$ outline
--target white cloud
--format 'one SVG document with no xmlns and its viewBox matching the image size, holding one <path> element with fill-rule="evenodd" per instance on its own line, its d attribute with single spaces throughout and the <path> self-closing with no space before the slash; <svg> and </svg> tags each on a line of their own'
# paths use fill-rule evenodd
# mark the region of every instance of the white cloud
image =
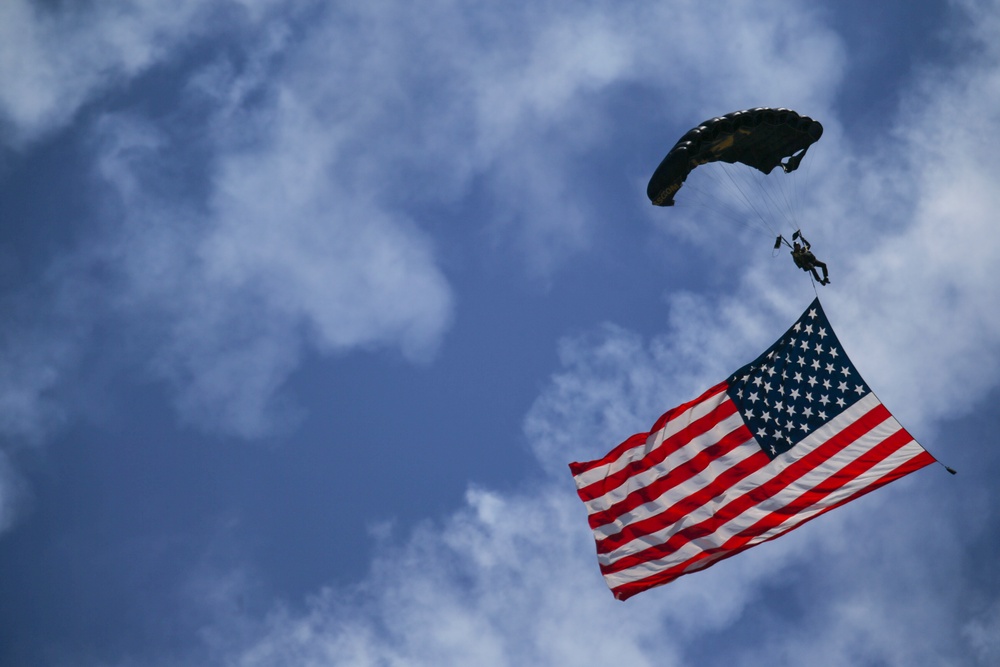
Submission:
<svg viewBox="0 0 1000 667">
<path fill-rule="evenodd" d="M 814 665 L 865 664 L 918 665 L 957 664 L 978 655 L 985 666 L 993 648 L 988 635 L 994 619 L 988 613 L 969 619 L 968 595 L 982 584 L 963 571 L 962 554 L 976 534 L 967 534 L 955 517 L 988 516 L 989 498 L 981 508 L 943 470 L 934 467 L 835 511 L 783 538 L 623 603 L 614 600 L 600 577 L 583 508 L 575 496 L 566 465 L 535 481 L 531 491 L 503 494 L 472 488 L 463 507 L 447 518 L 421 526 L 399 544 L 382 543 L 370 574 L 354 588 L 324 589 L 300 607 L 278 606 L 263 620 L 236 618 L 212 626 L 213 650 L 223 664 L 259 667 L 293 662 L 306 665 L 424 665 L 603 664 L 619 660 L 639 665 L 744 664 Z M 567 462 L 582 446 L 600 454 L 637 423 L 633 415 L 657 383 L 649 380 L 655 354 L 629 333 L 610 328 L 599 337 L 566 344 L 565 369 L 544 392 L 529 422 L 533 447 L 555 463 L 556 451 L 563 447 Z M 995 467 L 998 459 L 991 455 L 982 465 Z"/>
<path fill-rule="evenodd" d="M 451 296 L 427 237 L 405 218 L 386 212 L 357 193 L 349 193 L 329 173 L 330 162 L 337 160 L 338 146 L 290 99 L 271 116 L 275 132 L 256 135 L 257 148 L 220 153 L 210 174 L 211 188 L 205 210 L 162 199 L 149 185 L 164 175 L 156 165 L 167 155 L 163 136 L 145 123 L 109 117 L 103 126 L 102 173 L 118 194 L 122 209 L 121 225 L 93 251 L 121 271 L 111 293 L 117 314 L 131 327 L 141 327 L 153 349 L 153 370 L 175 383 L 183 416 L 203 426 L 254 437 L 294 417 L 275 395 L 309 346 L 329 354 L 359 347 L 396 347 L 413 360 L 431 356 L 451 318 Z"/>
<path fill-rule="evenodd" d="M 39 443 L 63 418 L 63 407 L 59 405 L 52 394 L 59 381 L 66 358 L 66 345 L 58 342 L 27 339 L 22 332 L 12 332 L 8 330 L 4 334 L 3 344 L 0 348 L 0 433 L 6 436 Z"/>
<path fill-rule="evenodd" d="M 938 485 L 937 469 L 903 481 L 833 513 L 787 537 L 623 604 L 615 603 L 599 579 L 582 510 L 576 503 L 564 462 L 603 453 L 626 434 L 649 426 L 650 413 L 690 397 L 778 336 L 812 294 L 789 297 L 794 288 L 775 287 L 773 263 L 750 265 L 738 294 L 705 302 L 687 294 L 673 297 L 671 330 L 650 343 L 616 326 L 561 344 L 564 371 L 555 376 L 526 421 L 531 444 L 550 474 L 535 493 L 504 496 L 484 491 L 471 491 L 464 507 L 440 524 L 425 526 L 395 549 L 386 548 L 369 577 L 353 593 L 324 591 L 302 612 L 284 609 L 269 617 L 259 640 L 229 649 L 231 664 L 261 665 L 287 662 L 357 664 L 685 664 L 713 660 L 721 664 L 938 664 L 992 656 L 996 649 L 986 637 L 996 624 L 992 610 L 966 622 L 969 608 L 948 590 L 974 587 L 959 573 L 964 536 L 948 522 L 965 512 L 959 501 L 938 503 L 939 494 L 915 492 L 918 485 Z M 825 233 L 835 283 L 821 295 L 854 360 L 903 421 L 929 426 L 952 414 L 954 404 L 995 385 L 999 327 L 995 315 L 995 289 L 984 269 L 999 265 L 1000 236 L 989 232 L 996 199 L 985 175 L 997 173 L 989 142 L 982 141 L 998 123 L 993 84 L 1000 66 L 989 49 L 980 61 L 924 79 L 931 97 L 920 87 L 896 123 L 897 131 L 870 159 L 833 148 L 829 153 L 844 161 L 812 205 L 817 218 L 841 230 Z M 760 602 L 768 589 L 779 589 L 802 608 L 782 610 Z M 740 634 L 778 625 L 783 629 L 767 644 Z M 953 123 L 955 108 L 971 109 L 977 123 Z M 702 642 L 724 632 L 737 640 L 730 647 Z M 943 219 L 954 216 L 961 222 L 942 230 Z M 952 322 L 970 323 L 958 332 Z M 944 570 L 951 578 L 933 581 Z"/>
<path fill-rule="evenodd" d="M 195 2 L 172 3 L 169 7 L 153 2 L 107 5 L 100 3 L 75 3 L 53 10 L 27 0 L 10 0 L 0 5 L 0 118 L 7 126 L 5 140 L 17 145 L 66 124 L 88 100 L 103 90 L 127 80 L 160 61 L 188 38 L 200 5 Z"/>
<path fill-rule="evenodd" d="M 278 608 L 263 622 L 250 642 L 227 646 L 221 640 L 215 648 L 226 655 L 225 664 L 256 666 L 296 663 L 306 665 L 424 665 L 603 664 L 623 661 L 638 665 L 686 665 L 681 649 L 684 639 L 731 623 L 746 600 L 737 580 L 753 581 L 762 576 L 744 568 L 717 568 L 718 576 L 706 575 L 698 586 L 678 585 L 662 591 L 662 595 L 624 604 L 614 600 L 599 577 L 582 509 L 563 484 L 536 493 L 503 497 L 483 490 L 469 491 L 466 507 L 442 523 L 420 527 L 405 546 L 383 552 L 366 583 L 354 591 L 325 590 L 309 600 L 304 610 Z"/>
<path fill-rule="evenodd" d="M 901 94 L 899 113 L 884 119 L 885 129 L 863 144 L 850 146 L 835 116 L 821 117 L 827 129 L 819 145 L 809 155 L 808 187 L 798 190 L 805 198 L 799 218 L 818 255 L 831 266 L 832 286 L 818 290 L 848 352 L 884 402 L 919 433 L 943 418 L 957 417 L 976 406 L 976 398 L 995 385 L 1000 363 L 1000 288 L 992 270 L 1000 264 L 1000 236 L 994 230 L 1000 195 L 993 183 L 1000 161 L 987 137 L 1000 123 L 1000 53 L 985 27 L 996 23 L 996 3 L 957 4 L 977 17 L 971 34 L 961 37 L 970 57 L 958 67 L 926 69 Z M 673 341 L 695 341 L 690 360 L 705 365 L 713 364 L 718 351 L 732 349 L 721 341 L 744 347 L 751 320 L 754 345 L 769 343 L 814 295 L 806 280 L 788 283 L 790 263 L 785 252 L 777 259 L 741 253 L 738 246 L 719 261 L 747 261 L 746 271 L 733 296 L 714 299 L 700 308 L 718 314 L 697 318 L 668 334 Z M 672 294 L 673 322 L 681 324 L 692 307 L 692 297 Z M 714 338 L 700 346 L 706 331 Z M 745 362 L 756 352 L 747 346 Z M 772 333 L 760 336 L 765 322 Z"/>
<path fill-rule="evenodd" d="M 416 9 L 328 16 L 298 45 L 276 29 L 241 74 L 221 63 L 192 85 L 220 134 L 207 146 L 206 194 L 173 201 L 159 188 L 178 147 L 168 130 L 128 116 L 107 116 L 99 130 L 102 175 L 115 191 L 119 207 L 88 256 L 113 267 L 109 308 L 149 347 L 155 371 L 175 383 L 183 414 L 203 425 L 255 436 L 287 416 L 274 397 L 309 347 L 327 353 L 366 347 L 392 347 L 415 359 L 434 353 L 451 318 L 451 293 L 437 261 L 427 222 L 402 213 L 412 204 L 460 200 L 484 177 L 496 210 L 476 223 L 517 239 L 535 270 L 548 273 L 586 245 L 597 221 L 584 205 L 566 205 L 579 190 L 573 165 L 600 144 L 602 118 L 587 106 L 615 85 L 647 85 L 664 100 L 664 118 L 700 118 L 755 103 L 805 106 L 819 118 L 828 113 L 846 58 L 839 43 L 812 15 L 781 6 L 734 3 L 705 25 L 701 3 L 676 4 L 669 10 L 616 6 L 613 15 L 578 6 L 571 16 L 548 6 L 519 15 L 442 3 Z M 381 551 L 371 575 L 353 591 L 322 590 L 302 609 L 276 608 L 248 639 L 242 618 L 236 643 L 216 647 L 233 664 L 690 664 L 687 642 L 737 627 L 764 589 L 805 568 L 822 582 L 846 580 L 833 539 L 866 530 L 862 512 L 844 508 L 795 534 L 624 604 L 614 601 L 599 577 L 585 520 L 564 463 L 597 455 L 671 405 L 690 397 L 772 340 L 800 307 L 768 277 L 773 265 L 751 265 L 738 295 L 709 301 L 675 294 L 669 332 L 649 342 L 616 326 L 562 345 L 563 370 L 539 399 L 526 424 L 533 448 L 549 474 L 534 492 L 505 495 L 473 489 L 460 511 Z M 831 149 L 857 172 L 833 169 L 829 190 L 817 194 L 816 215 L 843 222 L 845 236 L 861 234 L 873 214 L 887 218 L 888 229 L 867 237 L 873 253 L 857 261 L 857 243 L 828 241 L 835 283 L 823 296 L 852 356 L 905 424 L 926 410 L 928 423 L 946 414 L 957 396 L 994 385 L 999 326 L 988 305 L 997 301 L 982 268 L 997 265 L 999 237 L 988 232 L 995 201 L 981 174 L 996 173 L 993 157 L 977 137 L 996 124 L 993 53 L 980 66 L 949 73 L 930 100 L 913 93 L 921 112 L 900 116 L 898 143 L 871 162 Z M 892 560 L 879 562 L 879 543 L 857 543 L 852 556 L 873 564 L 870 580 L 828 592 L 837 627 L 854 630 L 906 610 L 893 597 L 907 581 Z M 84 78 L 80 89 L 45 86 L 5 103 L 5 113 L 25 137 L 62 123 L 103 82 Z M 890 662 L 914 661 L 910 629 L 896 624 L 888 637 L 866 636 L 868 650 Z M 40 419 L 38 397 L 57 380 L 43 373 L 24 386 L 24 406 L 11 387 L 0 396 L 27 425 Z M 134 72 L 154 61 L 156 54 L 110 38 L 111 72 Z M 912 527 L 927 514 L 899 509 L 885 542 L 918 546 Z M 782 665 L 809 645 L 789 639 L 763 656 Z M 979 640 L 993 620 L 988 615 L 968 625 L 967 634 L 984 656 L 993 648 Z M 956 128 L 940 119 L 970 106 L 979 121 Z M 942 239 L 940 218 L 958 211 L 965 227 Z M 912 598 L 920 622 L 934 600 Z M 848 646 L 830 644 L 830 656 L 856 658 Z M 976 323 L 968 332 L 955 332 L 948 319 Z M 906 258 L 919 260 L 912 272 L 897 270 Z M 63 77 L 69 65 L 47 64 Z"/>
<path fill-rule="evenodd" d="M 499 193 L 496 197 L 501 220 L 515 221 L 515 237 L 534 271 L 549 272 L 592 243 L 595 228 L 608 222 L 599 218 L 594 203 L 603 196 L 621 196 L 588 179 L 585 186 L 582 164 L 601 158 L 609 127 L 631 121 L 608 116 L 602 104 L 613 88 L 628 86 L 659 101 L 664 129 L 647 140 L 649 144 L 665 151 L 670 134 L 688 129 L 674 125 L 679 118 L 694 118 L 696 122 L 723 112 L 758 105 L 800 106 L 822 113 L 843 70 L 843 55 L 838 41 L 808 14 L 735 3 L 712 12 L 717 21 L 703 21 L 703 9 L 691 2 L 666 5 L 617 5 L 612 12 L 593 5 L 558 18 L 541 9 L 542 20 L 530 13 L 524 22 L 537 27 L 527 44 L 495 54 L 470 72 L 480 130 L 478 141 Z"/>
<path fill-rule="evenodd" d="M 991 37 L 974 45 L 981 49 L 979 57 L 961 68 L 928 72 L 903 99 L 901 112 L 891 129 L 892 153 L 880 154 L 869 169 L 858 159 L 858 191 L 867 179 L 885 179 L 887 173 L 898 179 L 887 202 L 879 202 L 880 189 L 854 200 L 845 213 L 848 238 L 843 240 L 840 261 L 845 262 L 844 290 L 837 290 L 836 307 L 857 362 L 869 375 L 887 378 L 876 383 L 888 405 L 906 409 L 906 419 L 923 427 L 936 420 L 958 416 L 975 406 L 974 398 L 995 385 L 1000 363 L 1000 319 L 995 304 L 1000 302 L 1000 288 L 992 270 L 1000 264 L 1000 236 L 994 231 L 1000 200 L 994 181 L 1000 160 L 984 137 L 1000 125 L 1000 51 Z M 977 22 L 977 27 L 997 22 L 996 3 Z M 988 4 L 978 3 L 981 12 Z"/>
<path fill-rule="evenodd" d="M 580 7 L 568 14 L 547 6 L 495 9 L 444 1 L 429 5 L 319 12 L 305 25 L 268 19 L 267 4 L 184 4 L 166 9 L 138 3 L 116 13 L 95 5 L 61 13 L 12 2 L 5 10 L 18 39 L 10 42 L 4 62 L 27 57 L 32 68 L 2 67 L 13 92 L 0 103 L 20 141 L 64 125 L 88 98 L 159 63 L 178 63 L 181 46 L 250 23 L 226 56 L 191 76 L 186 97 L 154 122 L 129 113 L 107 116 L 97 123 L 100 174 L 116 193 L 97 238 L 67 265 L 82 267 L 65 280 L 91 282 L 134 341 L 140 339 L 157 375 L 173 382 L 183 414 L 195 423 L 245 435 L 260 433 L 291 416 L 274 396 L 308 350 L 330 353 L 365 347 L 395 347 L 412 359 L 430 358 L 451 320 L 451 296 L 427 230 L 444 223 L 409 213 L 422 207 L 481 199 L 482 218 L 466 222 L 517 248 L 529 272 L 546 278 L 589 244 L 602 219 L 580 201 L 581 167 L 603 140 L 601 96 L 614 85 L 686 91 L 671 98 L 671 114 L 742 99 L 779 80 L 786 100 L 825 104 L 831 93 L 816 78 L 837 81 L 843 56 L 835 38 L 807 14 L 735 5 L 722 13 L 711 34 L 690 8 Z M 95 283 L 86 274 L 95 266 L 110 270 L 114 280 Z M 705 75 L 720 85 L 690 92 L 690 81 Z M 716 39 L 719 50 L 706 59 L 703 44 Z M 60 42 L 58 54 L 42 46 Z M 672 26 L 666 41 L 660 24 Z"/>
<path fill-rule="evenodd" d="M 1000 660 L 1000 600 L 988 610 L 972 620 L 963 629 L 963 633 L 973 647 L 981 665 L 994 664 Z"/>
<path fill-rule="evenodd" d="M 615 601 L 600 578 L 583 506 L 576 498 L 565 462 L 583 447 L 598 455 L 643 420 L 635 418 L 636 406 L 654 402 L 646 391 L 657 392 L 655 353 L 627 332 L 610 328 L 597 337 L 565 343 L 565 371 L 553 379 L 529 419 L 532 446 L 554 467 L 529 490 L 506 494 L 470 489 L 463 507 L 444 520 L 425 523 L 399 544 L 382 542 L 369 575 L 355 587 L 322 590 L 301 607 L 279 605 L 263 620 L 236 618 L 211 626 L 215 655 L 225 664 L 258 667 L 294 663 L 308 665 L 422 665 L 605 664 L 620 661 L 641 665 L 742 664 L 947 664 L 975 654 L 989 655 L 989 615 L 966 622 L 965 592 L 980 585 L 962 574 L 962 552 L 971 537 L 952 518 L 979 510 L 938 467 L 922 472 L 825 516 L 789 535 L 623 603 Z M 566 452 L 562 466 L 556 466 L 557 450 Z M 968 641 L 956 639 L 964 626 Z"/>
<path fill-rule="evenodd" d="M 27 0 L 5 0 L 0 7 L 0 141 L 18 149 L 69 124 L 83 107 L 110 91 L 120 90 L 157 66 L 175 64 L 187 55 L 186 49 L 208 38 L 239 33 L 242 29 L 269 25 L 273 8 L 280 6 L 286 15 L 293 15 L 304 3 L 278 2 L 274 0 L 217 0 L 208 3 L 195 0 L 178 0 L 167 5 L 153 0 L 133 0 L 111 4 L 98 2 L 42 3 Z"/>
<path fill-rule="evenodd" d="M 217 222 L 200 246 L 199 255 L 208 268 L 208 279 L 224 285 L 254 285 L 262 291 L 269 313 L 298 313 L 310 321 L 316 345 L 334 350 L 386 342 L 397 342 L 409 357 L 425 357 L 434 349 L 449 318 L 450 296 L 443 277 L 436 267 L 433 249 L 427 237 L 403 215 L 389 211 L 364 192 L 351 191 L 330 172 L 331 163 L 343 159 L 336 141 L 305 110 L 284 110 L 274 119 L 279 129 L 265 150 L 222 158 L 211 202 Z"/>
<path fill-rule="evenodd" d="M 304 99 L 353 157 L 347 181 L 374 191 L 381 199 L 419 203 L 475 197 L 482 217 L 469 223 L 490 231 L 499 244 L 516 247 L 530 272 L 548 278 L 575 254 L 591 246 L 596 228 L 607 223 L 593 208 L 594 199 L 615 194 L 592 178 L 592 164 L 607 147 L 610 126 L 630 121 L 609 117 L 608 92 L 626 87 L 659 100 L 663 118 L 704 117 L 749 103 L 805 105 L 819 113 L 826 108 L 842 73 L 844 55 L 837 39 L 808 13 L 734 4 L 719 11 L 709 26 L 694 3 L 655 7 L 646 5 L 578 6 L 568 14 L 548 5 L 494 8 L 443 1 L 418 7 L 368 8 L 334 14 L 307 34 L 281 72 L 280 80 Z M 761 99 L 761 89 L 777 100 Z M 663 135 L 648 139 L 657 146 Z"/>
</svg>

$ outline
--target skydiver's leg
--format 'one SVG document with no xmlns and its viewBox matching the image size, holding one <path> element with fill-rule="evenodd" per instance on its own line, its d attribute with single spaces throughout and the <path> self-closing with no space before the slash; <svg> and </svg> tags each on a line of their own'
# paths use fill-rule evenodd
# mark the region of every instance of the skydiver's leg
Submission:
<svg viewBox="0 0 1000 667">
<path fill-rule="evenodd" d="M 811 270 L 812 275 L 817 282 L 823 283 L 823 281 L 820 277 L 815 267 L 812 267 Z"/>
<path fill-rule="evenodd" d="M 822 269 L 823 273 L 823 283 L 828 282 L 828 273 L 827 266 L 823 261 L 816 260 L 813 265 Z"/>
</svg>

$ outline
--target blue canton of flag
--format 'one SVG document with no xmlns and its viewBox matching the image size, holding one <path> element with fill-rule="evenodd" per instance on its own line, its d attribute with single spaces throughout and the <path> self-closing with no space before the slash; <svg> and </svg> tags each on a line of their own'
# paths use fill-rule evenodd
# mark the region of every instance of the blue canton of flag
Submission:
<svg viewBox="0 0 1000 667">
<path fill-rule="evenodd" d="M 817 299 L 783 336 L 754 361 L 735 372 L 729 379 L 728 393 L 763 450 L 772 459 L 790 449 L 794 444 L 842 413 L 846 408 L 870 390 L 844 351 Z"/>
</svg>

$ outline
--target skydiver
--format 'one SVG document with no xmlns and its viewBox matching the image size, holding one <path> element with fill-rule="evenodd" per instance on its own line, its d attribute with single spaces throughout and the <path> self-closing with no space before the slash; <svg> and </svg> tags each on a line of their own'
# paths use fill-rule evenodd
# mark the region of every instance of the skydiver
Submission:
<svg viewBox="0 0 1000 667">
<path fill-rule="evenodd" d="M 793 246 L 791 252 L 795 265 L 805 271 L 810 271 L 817 282 L 823 285 L 829 284 L 827 265 L 823 262 L 817 259 L 811 251 L 811 246 L 799 230 L 793 234 Z M 823 275 L 821 280 L 817 268 L 822 269 Z M 801 239 L 802 243 L 800 244 L 797 239 Z"/>
</svg>

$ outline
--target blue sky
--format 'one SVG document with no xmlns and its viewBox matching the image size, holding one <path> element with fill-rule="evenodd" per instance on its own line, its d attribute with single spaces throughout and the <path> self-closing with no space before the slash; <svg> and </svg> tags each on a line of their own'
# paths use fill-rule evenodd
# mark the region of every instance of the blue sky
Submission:
<svg viewBox="0 0 1000 667">
<path fill-rule="evenodd" d="M 0 665 L 658 665 L 995 665 L 1000 659 L 1000 497 L 997 490 L 1000 371 L 998 131 L 1000 127 L 1000 2 L 732 2 L 506 3 L 342 3 L 223 0 L 107 4 L 5 1 L 0 14 Z M 788 106 L 821 121 L 826 131 L 794 177 L 796 223 L 830 266 L 832 283 L 819 294 L 838 335 L 865 379 L 905 427 L 959 476 L 930 467 L 737 558 L 620 604 L 600 579 L 586 517 L 565 464 L 596 457 L 749 361 L 776 339 L 816 294 L 807 277 L 770 249 L 774 238 L 697 206 L 654 209 L 644 195 L 649 175 L 679 135 L 705 118 L 754 106 Z"/>
</svg>

